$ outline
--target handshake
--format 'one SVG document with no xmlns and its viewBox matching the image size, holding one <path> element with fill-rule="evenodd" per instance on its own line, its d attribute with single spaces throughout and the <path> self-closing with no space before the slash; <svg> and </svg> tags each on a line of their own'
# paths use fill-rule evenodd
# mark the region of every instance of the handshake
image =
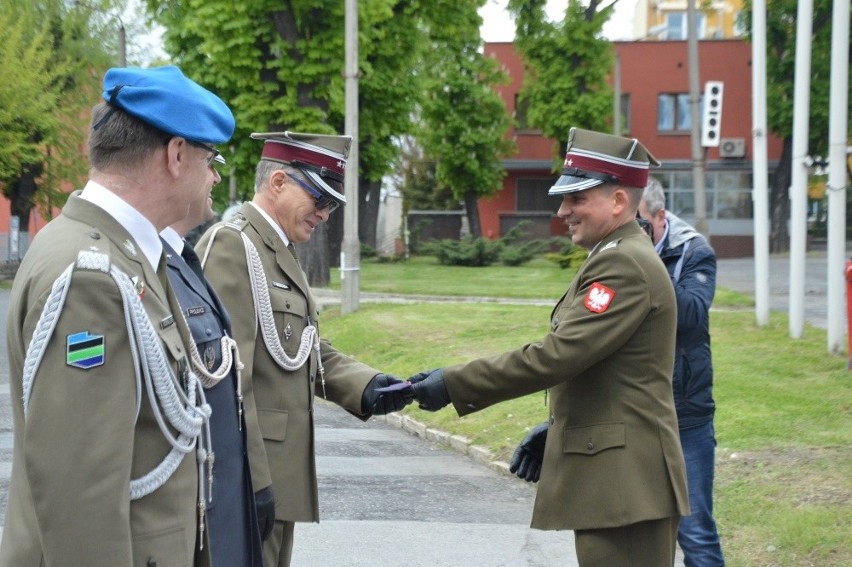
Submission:
<svg viewBox="0 0 852 567">
<path fill-rule="evenodd" d="M 391 375 L 383 374 L 376 375 L 366 387 L 362 396 L 362 406 L 364 411 L 374 415 L 382 415 L 403 409 L 407 405 L 416 400 L 420 408 L 429 411 L 438 411 L 451 402 L 443 377 L 443 369 L 440 368 L 421 372 L 410 377 L 405 382 Z"/>
<path fill-rule="evenodd" d="M 381 415 L 397 411 L 416 400 L 422 410 L 437 411 L 449 404 L 451 400 L 443 378 L 443 368 L 438 368 L 421 372 L 410 377 L 405 382 L 388 374 L 379 374 L 374 377 L 365 389 L 362 398 L 363 409 L 374 415 Z M 521 442 L 513 454 L 509 470 L 520 478 L 529 482 L 538 482 L 544 458 L 544 449 L 550 422 L 545 422 L 533 428 Z"/>
</svg>

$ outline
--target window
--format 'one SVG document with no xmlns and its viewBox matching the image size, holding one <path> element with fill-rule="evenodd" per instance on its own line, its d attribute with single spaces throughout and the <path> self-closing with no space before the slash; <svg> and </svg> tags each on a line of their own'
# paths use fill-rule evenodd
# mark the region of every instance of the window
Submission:
<svg viewBox="0 0 852 567">
<path fill-rule="evenodd" d="M 688 21 L 687 12 L 683 11 L 669 12 L 665 14 L 665 31 L 662 35 L 663 39 L 672 40 L 684 40 L 688 38 Z M 706 19 L 703 13 L 698 12 L 695 15 L 696 28 L 697 32 L 696 38 L 701 38 L 705 37 L 706 31 Z"/>
<path fill-rule="evenodd" d="M 686 93 L 678 93 L 676 94 L 666 93 L 658 95 L 658 120 L 657 127 L 659 132 L 669 132 L 688 133 L 691 126 L 691 117 L 689 105 L 689 95 Z"/>
<path fill-rule="evenodd" d="M 514 98 L 515 108 L 514 116 L 515 122 L 515 129 L 521 131 L 526 130 L 530 130 L 531 128 L 528 123 L 528 117 L 529 101 L 521 97 L 519 93 L 516 93 Z"/>
<path fill-rule="evenodd" d="M 561 195 L 549 196 L 548 191 L 555 181 L 556 177 L 549 177 L 547 178 L 518 178 L 516 182 L 516 191 L 517 211 L 554 213 L 558 210 L 562 199 Z"/>
<path fill-rule="evenodd" d="M 751 219 L 753 215 L 752 194 L 752 176 L 750 172 L 738 171 L 731 172 L 723 171 L 706 171 L 705 176 L 705 210 L 707 219 Z M 694 185 L 691 171 L 675 171 L 653 175 L 661 182 L 667 198 L 666 209 L 690 222 L 694 221 Z"/>
</svg>

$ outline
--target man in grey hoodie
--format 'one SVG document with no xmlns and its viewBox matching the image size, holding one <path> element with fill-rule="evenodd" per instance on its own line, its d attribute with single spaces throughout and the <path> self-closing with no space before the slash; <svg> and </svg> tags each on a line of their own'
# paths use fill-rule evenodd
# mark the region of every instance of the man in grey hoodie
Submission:
<svg viewBox="0 0 852 567">
<path fill-rule="evenodd" d="M 724 565 L 719 536 L 712 512 L 712 500 L 716 443 L 713 419 L 715 408 L 712 392 L 713 377 L 709 329 L 709 310 L 715 293 L 716 259 L 714 251 L 705 238 L 686 222 L 665 209 L 665 196 L 659 181 L 650 177 L 638 209 L 640 216 L 650 224 L 652 241 L 671 277 L 674 286 L 678 312 L 673 387 L 681 444 L 686 464 L 691 515 L 680 518 L 678 542 L 684 554 L 685 567 L 715 567 Z"/>
</svg>

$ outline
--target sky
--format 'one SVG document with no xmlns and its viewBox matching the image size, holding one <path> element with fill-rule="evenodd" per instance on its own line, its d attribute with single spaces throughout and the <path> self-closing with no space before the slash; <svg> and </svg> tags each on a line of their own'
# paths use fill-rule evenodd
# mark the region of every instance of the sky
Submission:
<svg viewBox="0 0 852 567">
<path fill-rule="evenodd" d="M 507 0 L 489 0 L 478 12 L 483 19 L 483 24 L 480 29 L 481 35 L 486 42 L 508 42 L 514 39 L 514 23 L 506 9 Z M 631 34 L 633 13 L 637 0 L 618 0 L 614 14 L 603 28 L 604 36 L 611 40 L 628 39 Z M 547 0 L 545 11 L 552 20 L 561 20 L 568 2 L 564 0 Z"/>
</svg>

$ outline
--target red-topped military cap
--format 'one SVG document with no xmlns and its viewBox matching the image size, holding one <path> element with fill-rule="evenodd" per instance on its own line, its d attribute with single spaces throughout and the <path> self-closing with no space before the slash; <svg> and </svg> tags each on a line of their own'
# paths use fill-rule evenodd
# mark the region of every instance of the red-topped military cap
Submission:
<svg viewBox="0 0 852 567">
<path fill-rule="evenodd" d="M 284 131 L 285 132 L 252 133 L 251 138 L 265 140 L 261 158 L 287 164 L 300 170 L 318 189 L 341 204 L 346 204 L 346 198 L 341 191 L 344 179 L 346 162 L 351 144 L 351 136 L 330 135 Z"/>
<path fill-rule="evenodd" d="M 644 188 L 647 182 L 650 166 L 660 166 L 659 162 L 636 138 L 626 138 L 572 127 L 570 131 L 561 175 L 549 191 L 549 195 L 560 195 L 584 190 L 606 183 L 613 183 L 629 187 Z"/>
</svg>

